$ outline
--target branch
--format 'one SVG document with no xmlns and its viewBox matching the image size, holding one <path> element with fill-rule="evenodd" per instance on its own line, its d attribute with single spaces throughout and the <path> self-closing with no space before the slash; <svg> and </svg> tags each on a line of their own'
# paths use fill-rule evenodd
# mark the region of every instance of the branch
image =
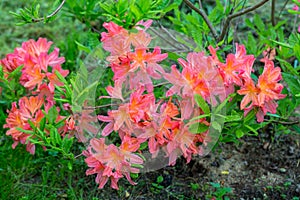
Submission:
<svg viewBox="0 0 300 200">
<path fill-rule="evenodd" d="M 300 122 L 300 121 L 281 121 L 269 120 L 268 122 L 280 124 L 285 125 L 292 125 L 299 124 Z"/>
<path fill-rule="evenodd" d="M 202 16 L 202 17 L 208 26 L 212 33 L 213 36 L 217 41 L 218 37 L 217 33 L 216 31 L 205 12 L 204 11 L 199 9 L 192 4 L 189 0 L 184 0 L 184 1 L 188 6 L 189 7 L 195 11 Z"/>
<path fill-rule="evenodd" d="M 286 6 L 289 1 L 290 0 L 286 0 L 284 4 L 279 13 L 278 17 L 280 18 L 281 15 Z"/>
<path fill-rule="evenodd" d="M 116 106 L 119 104 L 105 104 L 107 105 L 95 106 L 82 106 L 82 109 L 85 110 L 95 110 L 95 109 L 107 107 L 112 106 Z"/>
<path fill-rule="evenodd" d="M 275 16 L 275 6 L 276 0 L 272 0 L 271 14 L 271 18 L 272 26 L 275 26 L 276 25 Z"/>
<path fill-rule="evenodd" d="M 200 10 L 204 10 L 202 4 L 201 0 L 199 0 L 199 4 Z"/>
<path fill-rule="evenodd" d="M 229 15 L 226 20 L 220 36 L 217 39 L 218 42 L 222 41 L 227 33 L 228 28 L 230 24 L 231 20 L 237 17 L 241 16 L 250 12 L 260 7 L 265 4 L 265 3 L 269 1 L 270 0 L 262 0 L 262 1 L 258 3 L 253 6 L 239 12 Z"/>
<path fill-rule="evenodd" d="M 170 38 L 175 42 L 179 42 L 178 41 L 175 36 L 172 35 L 163 25 L 159 23 L 160 28 L 166 33 L 169 37 Z M 188 46 L 182 43 L 180 45 L 188 49 L 190 49 Z"/>
<path fill-rule="evenodd" d="M 63 0 L 60 5 L 56 8 L 56 10 L 49 15 L 45 17 L 36 19 L 32 19 L 32 22 L 36 23 L 39 22 L 43 21 L 52 17 L 58 13 L 62 8 L 64 4 L 66 1 L 67 0 Z"/>
</svg>

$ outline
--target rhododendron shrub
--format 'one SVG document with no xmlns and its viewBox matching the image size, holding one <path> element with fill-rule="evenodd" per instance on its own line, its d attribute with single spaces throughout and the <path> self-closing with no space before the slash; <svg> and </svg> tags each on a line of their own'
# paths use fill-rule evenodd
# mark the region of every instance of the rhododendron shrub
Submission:
<svg viewBox="0 0 300 200">
<path fill-rule="evenodd" d="M 43 144 L 45 137 L 41 137 L 41 135 L 36 133 L 42 133 L 43 136 L 51 134 L 56 134 L 60 137 L 62 137 L 68 132 L 76 128 L 74 126 L 66 117 L 59 114 L 60 109 L 55 100 L 55 86 L 63 86 L 64 84 L 59 79 L 57 74 L 63 77 L 67 76 L 69 72 L 62 69 L 61 64 L 65 61 L 64 57 L 59 57 L 59 48 L 54 48 L 53 52 L 49 52 L 52 42 L 48 41 L 44 38 L 39 38 L 37 41 L 31 40 L 24 42 L 21 47 L 16 48 L 13 53 L 7 55 L 4 59 L 0 60 L 0 64 L 2 67 L 5 79 L 2 81 L 8 81 L 7 84 L 11 81 L 10 74 L 14 72 L 17 68 L 21 67 L 21 75 L 19 79 L 19 83 L 26 88 L 26 96 L 20 98 L 18 102 L 12 102 L 12 108 L 8 111 L 8 115 L 4 128 L 10 129 L 5 133 L 11 136 L 14 142 L 12 146 L 14 149 L 19 143 L 26 144 L 26 150 L 32 154 L 35 154 L 35 143 Z"/>
<path fill-rule="evenodd" d="M 80 89 L 76 88 L 76 81 L 72 80 L 70 85 L 65 79 L 69 72 L 61 68 L 65 58 L 59 56 L 59 50 L 55 48 L 49 52 L 52 43 L 41 37 L 38 41 L 30 40 L 23 43 L 22 47 L 16 48 L 14 52 L 6 56 L 0 63 L 3 69 L 5 79 L 10 80 L 10 74 L 21 67 L 21 73 L 19 82 L 26 90 L 27 94 L 17 102 L 13 102 L 4 126 L 9 129 L 6 134 L 14 139 L 13 148 L 19 143 L 26 144 L 26 150 L 34 155 L 36 143 L 50 149 L 61 145 L 61 152 L 65 155 L 70 155 L 73 135 L 80 142 L 87 145 L 87 149 L 83 153 L 88 168 L 86 175 L 96 174 L 96 182 L 102 189 L 109 181 L 113 189 L 118 189 L 118 182 L 121 178 L 125 178 L 132 184 L 136 184 L 130 176 L 144 171 L 143 166 L 151 164 L 153 169 L 170 165 L 175 165 L 178 157 L 183 156 L 189 163 L 194 156 L 202 156 L 207 154 L 219 139 L 224 121 L 231 122 L 232 116 L 227 117 L 224 111 L 226 104 L 231 104 L 234 109 L 231 113 L 244 113 L 245 119 L 255 113 L 257 122 L 262 122 L 267 113 L 276 113 L 277 101 L 285 97 L 282 93 L 283 85 L 279 83 L 281 76 L 280 68 L 274 66 L 273 62 L 266 57 L 260 61 L 264 64 L 264 70 L 257 80 L 253 79 L 253 67 L 255 59 L 254 55 L 248 55 L 243 45 L 236 44 L 235 52 L 227 55 L 224 62 L 217 56 L 218 48 L 209 47 L 210 54 L 203 52 L 191 52 L 174 61 L 168 57 L 168 53 L 158 46 L 151 48 L 151 42 L 154 38 L 146 31 L 151 27 L 152 20 L 138 22 L 132 31 L 127 30 L 113 22 L 104 23 L 104 28 L 108 31 L 101 34 L 102 48 L 109 54 L 106 58 L 109 69 L 114 73 L 110 85 L 105 83 L 106 94 L 100 94 L 99 99 L 111 99 L 111 107 L 103 112 L 92 115 L 96 108 L 89 105 L 96 100 L 86 97 L 87 92 L 97 84 L 93 83 L 80 93 Z M 86 75 L 77 77 L 88 79 L 88 70 L 84 69 Z M 159 162 L 159 166 L 155 166 L 155 160 Z M 85 79 L 78 82 L 90 82 Z M 101 124 L 100 129 L 95 123 Z M 243 123 L 249 123 L 247 118 Z M 74 90 L 71 95 L 71 86 Z"/>
<path fill-rule="evenodd" d="M 174 165 L 178 157 L 182 155 L 189 162 L 193 155 L 203 155 L 207 144 L 213 141 L 213 132 L 222 125 L 214 121 L 212 115 L 208 109 L 213 109 L 230 100 L 232 95 L 237 93 L 244 96 L 240 104 L 240 109 L 244 110 L 245 116 L 253 109 L 256 113 L 258 123 L 262 121 L 267 112 L 275 113 L 277 105 L 275 101 L 285 97 L 281 93 L 283 86 L 277 82 L 281 81 L 280 68 L 275 68 L 273 61 L 266 58 L 261 61 L 265 63 L 264 72 L 259 77 L 256 84 L 252 78 L 253 66 L 255 59 L 253 55 L 247 55 L 244 45 L 236 44 L 236 53 L 227 55 L 225 63 L 220 61 L 217 55 L 217 49 L 209 47 L 211 55 L 208 55 L 204 52 L 197 53 L 193 52 L 187 54 L 187 59 L 178 58 L 179 65 L 168 65 L 167 53 L 163 53 L 160 47 L 149 48 L 152 37 L 146 32 L 152 21 L 150 20 L 145 22 L 141 21 L 136 27 L 136 31 L 131 32 L 112 22 L 107 23 L 103 25 L 108 31 L 101 34 L 104 49 L 110 53 L 107 60 L 114 74 L 113 78 L 114 84 L 106 87 L 109 97 L 103 95 L 99 98 L 111 98 L 113 102 L 118 102 L 117 108 L 108 110 L 106 115 L 98 115 L 98 119 L 105 124 L 101 132 L 101 139 L 91 139 L 88 150 L 83 153 L 87 157 L 85 161 L 90 168 L 85 174 L 97 174 L 96 182 L 99 184 L 99 188 L 103 188 L 106 182 L 110 179 L 112 188 L 118 188 L 117 183 L 120 178 L 125 176 L 130 183 L 134 184 L 127 173 L 138 173 L 142 169 L 136 166 L 146 163 L 144 149 L 141 145 L 146 143 L 152 159 L 161 158 L 157 156 L 161 153 L 168 158 L 168 165 Z M 169 85 L 163 97 L 156 97 L 155 92 L 158 88 L 154 84 L 155 80 L 166 79 Z M 113 144 L 105 145 L 103 138 L 107 138 L 111 133 L 117 133 L 121 141 L 120 145 Z M 214 129 L 208 129 L 211 125 Z"/>
</svg>

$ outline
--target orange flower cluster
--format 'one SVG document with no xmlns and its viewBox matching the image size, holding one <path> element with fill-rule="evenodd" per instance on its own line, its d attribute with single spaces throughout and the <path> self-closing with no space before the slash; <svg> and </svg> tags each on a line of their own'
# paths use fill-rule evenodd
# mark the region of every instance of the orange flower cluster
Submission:
<svg viewBox="0 0 300 200">
<path fill-rule="evenodd" d="M 239 87 L 238 94 L 245 95 L 241 103 L 241 109 L 245 111 L 245 115 L 252 109 L 257 109 L 257 121 L 262 121 L 266 112 L 276 113 L 276 104 L 274 100 L 285 98 L 281 93 L 283 86 L 277 82 L 281 80 L 280 68 L 275 68 L 273 62 L 267 59 L 262 60 L 265 64 L 264 72 L 258 79 L 257 85 L 252 79 L 251 75 L 255 59 L 253 55 L 247 55 L 244 46 L 236 44 L 236 53 L 227 55 L 225 64 L 218 59 L 216 48 L 209 47 L 211 55 L 207 56 L 204 52 L 196 53 L 192 52 L 187 55 L 187 61 L 181 58 L 177 61 L 181 65 L 182 71 L 174 64 L 169 72 L 158 63 L 167 58 L 167 53 L 161 53 L 160 47 L 155 47 L 151 53 L 149 46 L 152 38 L 146 32 L 152 21 L 150 20 L 145 22 L 141 22 L 135 27 L 138 31 L 130 32 L 112 22 L 103 24 L 108 31 L 102 34 L 103 49 L 111 53 L 107 58 L 114 73 L 114 85 L 106 88 L 109 95 L 100 97 L 117 99 L 121 102 L 117 109 L 108 111 L 108 116 L 98 115 L 100 121 L 107 123 L 102 132 L 102 136 L 106 137 L 113 132 L 117 132 L 121 140 L 119 148 L 115 144 L 105 145 L 104 138 L 91 140 L 89 150 L 85 151 L 86 163 L 90 167 L 86 175 L 97 174 L 96 181 L 102 189 L 110 178 L 112 187 L 118 189 L 117 183 L 119 179 L 124 176 L 133 184 L 128 173 L 138 173 L 140 169 L 134 168 L 134 164 L 143 164 L 143 160 L 135 154 L 142 153 L 139 149 L 142 143 L 147 143 L 152 158 L 156 158 L 161 150 L 169 160 L 168 165 L 174 165 L 179 155 L 183 155 L 189 163 L 193 155 L 202 155 L 204 146 L 210 142 L 210 133 L 207 128 L 195 133 L 191 128 L 196 125 L 209 127 L 211 122 L 203 117 L 198 120 L 189 120 L 205 113 L 202 109 L 196 106 L 195 94 L 201 96 L 205 102 L 214 106 L 224 100 Z M 153 81 L 163 78 L 171 85 L 163 99 L 157 99 L 154 94 L 154 89 Z M 129 95 L 125 93 L 125 88 L 130 91 Z M 123 152 L 126 146 L 127 151 Z"/>
<path fill-rule="evenodd" d="M 282 79 L 281 74 L 281 69 L 274 66 L 274 62 L 266 57 L 261 60 L 264 64 L 264 69 L 263 73 L 259 77 L 256 85 L 251 77 L 251 73 L 253 70 L 253 66 L 255 59 L 253 55 L 246 55 L 246 51 L 244 46 L 236 44 L 236 54 L 229 54 L 226 59 L 226 63 L 220 62 L 216 54 L 216 50 L 210 47 L 210 51 L 212 54 L 216 65 L 219 69 L 220 73 L 222 76 L 224 83 L 227 88 L 228 93 L 234 92 L 234 85 L 241 88 L 236 92 L 244 97 L 240 105 L 240 108 L 245 111 L 245 116 L 253 109 L 257 109 L 256 116 L 258 122 L 262 122 L 267 112 L 275 114 L 276 112 L 277 104 L 274 100 L 284 99 L 285 95 L 281 94 L 283 88 L 283 84 L 277 83 Z"/>
<path fill-rule="evenodd" d="M 48 53 L 53 42 L 49 42 L 44 38 L 39 38 L 37 41 L 31 40 L 24 42 L 21 47 L 16 48 L 13 53 L 7 55 L 4 59 L 0 60 L 0 64 L 3 68 L 6 77 L 18 67 L 22 66 L 22 74 L 20 78 L 20 83 L 27 89 L 30 97 L 22 97 L 17 104 L 16 102 L 12 103 L 12 108 L 8 112 L 8 117 L 4 126 L 4 128 L 9 128 L 6 134 L 11 135 L 14 141 L 12 146 L 14 149 L 19 142 L 27 145 L 27 149 L 31 154 L 35 154 L 35 145 L 31 143 L 28 139 L 32 135 L 27 132 L 33 131 L 33 130 L 29 122 L 30 120 L 37 128 L 42 118 L 48 113 L 49 109 L 55 106 L 54 93 L 55 85 L 60 86 L 64 86 L 55 73 L 56 71 L 64 77 L 69 73 L 68 70 L 63 70 L 60 65 L 65 61 L 64 57 L 59 57 L 59 49 L 55 48 L 51 53 Z M 59 131 L 62 135 L 68 130 L 75 129 L 71 119 L 66 122 L 66 126 Z M 56 121 L 60 120 L 65 117 L 58 115 Z M 44 131 L 49 132 L 49 129 Z M 42 111 L 44 108 L 44 114 Z"/>
<path fill-rule="evenodd" d="M 32 154 L 36 153 L 35 152 L 35 145 L 28 141 L 26 140 L 32 135 L 30 134 L 24 133 L 21 129 L 29 131 L 29 130 L 33 131 L 28 122 L 29 120 L 37 127 L 39 127 L 39 124 L 41 120 L 44 116 L 43 111 L 42 113 L 41 108 L 44 103 L 43 99 L 36 97 L 30 96 L 32 97 L 26 98 L 28 97 L 23 97 L 19 100 L 18 105 L 19 103 L 19 108 L 17 108 L 17 105 L 15 101 L 12 105 L 12 107 L 6 120 L 6 125 L 5 123 L 4 128 L 9 128 L 9 129 L 6 133 L 7 135 L 11 135 L 14 141 L 13 146 L 12 144 L 13 149 L 17 146 L 19 142 L 22 144 L 26 144 L 26 150 Z"/>
</svg>

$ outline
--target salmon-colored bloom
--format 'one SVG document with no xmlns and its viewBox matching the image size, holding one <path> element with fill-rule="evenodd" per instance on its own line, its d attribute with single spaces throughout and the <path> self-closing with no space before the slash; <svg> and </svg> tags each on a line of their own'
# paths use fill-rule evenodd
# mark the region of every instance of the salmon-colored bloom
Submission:
<svg viewBox="0 0 300 200">
<path fill-rule="evenodd" d="M 251 78 L 246 82 L 245 82 L 241 89 L 236 92 L 241 95 L 245 95 L 241 102 L 240 109 L 242 110 L 246 108 L 248 105 L 248 108 L 250 108 L 254 105 L 258 105 L 258 94 L 259 90 L 254 84 Z M 250 103 L 251 101 L 251 105 Z"/>
<path fill-rule="evenodd" d="M 138 173 L 140 170 L 132 166 L 134 164 L 142 164 L 143 160 L 138 156 L 132 153 L 122 144 L 121 149 L 112 144 L 107 146 L 105 143 L 105 138 L 99 139 L 92 139 L 90 142 L 90 148 L 83 154 L 88 157 L 84 160 L 91 169 L 87 170 L 86 174 L 88 175 L 93 174 L 97 174 L 96 182 L 99 184 L 99 188 L 103 188 L 109 179 L 111 180 L 111 188 L 118 189 L 117 183 L 119 179 L 125 176 L 130 183 L 134 185 L 135 184 L 130 177 L 130 173 Z"/>
<path fill-rule="evenodd" d="M 0 64 L 3 68 L 4 75 L 7 79 L 9 73 L 13 72 L 15 69 L 22 65 L 22 60 L 20 56 L 16 53 L 10 53 L 12 54 L 7 54 L 6 57 L 1 60 L 0 59 Z"/>
<path fill-rule="evenodd" d="M 22 47 L 16 48 L 13 54 L 8 54 L 5 59 L 1 60 L 0 63 L 4 68 L 4 72 L 9 73 L 15 70 L 19 66 L 23 65 L 22 72 L 20 79 L 20 83 L 25 87 L 31 90 L 38 88 L 44 83 L 48 81 L 50 82 L 49 85 L 51 90 L 54 91 L 54 84 L 61 86 L 62 84 L 58 81 L 56 76 L 54 73 L 55 69 L 65 77 L 69 73 L 68 70 L 62 70 L 61 65 L 65 61 L 64 57 L 59 57 L 59 49 L 55 47 L 52 52 L 48 53 L 53 42 L 49 42 L 44 38 L 39 38 L 37 41 L 31 40 L 22 43 Z M 52 66 L 52 73 L 50 73 L 51 69 L 48 68 Z M 48 79 L 47 81 L 46 76 Z"/>
<path fill-rule="evenodd" d="M 276 100 L 281 99 L 285 97 L 285 95 L 281 94 L 282 88 L 283 90 L 283 85 L 278 83 L 282 78 L 281 75 L 281 69 L 278 67 L 274 67 L 274 63 L 268 59 L 264 59 L 265 65 L 263 73 L 259 77 L 257 87 L 258 87 L 260 91 L 258 97 L 258 101 L 259 105 L 263 105 L 266 101 L 272 100 Z"/>
<path fill-rule="evenodd" d="M 251 79 L 250 79 L 244 83 L 244 84 L 238 92 L 241 95 L 245 95 L 241 103 L 241 109 L 244 109 L 246 115 L 252 108 L 256 107 L 258 109 L 256 114 L 258 122 L 262 122 L 265 114 L 268 112 L 275 114 L 277 105 L 274 100 L 283 99 L 286 96 L 283 94 L 281 94 L 283 88 L 283 84 L 277 83 L 282 79 L 281 75 L 281 71 L 279 67 L 274 67 L 274 62 L 268 59 L 269 58 L 265 58 L 261 61 L 265 62 L 264 71 L 259 77 L 256 87 Z M 245 106 L 250 105 L 247 107 Z"/>
<path fill-rule="evenodd" d="M 217 69 L 213 65 L 212 59 L 204 55 L 203 51 L 202 53 L 189 53 L 187 57 L 187 62 L 183 59 L 178 59 L 178 61 L 183 68 L 181 74 L 175 65 L 171 66 L 171 73 L 165 73 L 164 78 L 174 85 L 167 91 L 166 96 L 170 96 L 176 94 L 177 94 L 185 98 L 192 98 L 193 100 L 195 94 L 198 94 L 208 101 L 210 101 L 210 96 L 213 95 L 219 96 L 221 94 L 218 88 L 211 88 L 214 86 L 218 86 L 216 84 L 220 78 L 218 78 L 219 75 Z M 192 100 L 192 106 L 194 103 Z"/>
<path fill-rule="evenodd" d="M 195 134 L 190 133 L 187 126 L 183 127 L 180 127 L 176 129 L 173 130 L 174 136 L 173 140 L 167 143 L 167 154 L 169 157 L 169 165 L 175 165 L 175 163 L 178 157 L 182 155 L 186 158 L 187 162 L 190 162 L 192 154 L 198 154 L 198 149 L 195 142 L 194 143 L 195 138 Z"/>
<path fill-rule="evenodd" d="M 102 136 L 106 136 L 110 134 L 113 131 L 118 131 L 121 127 L 126 130 L 132 130 L 132 123 L 130 119 L 128 104 L 123 104 L 119 106 L 118 110 L 113 110 L 108 112 L 108 116 L 98 115 L 98 120 L 105 122 L 109 122 L 104 128 L 102 131 Z M 122 126 L 125 125 L 125 127 Z"/>
<path fill-rule="evenodd" d="M 144 121 L 146 118 L 145 114 L 150 112 L 151 108 L 153 108 L 155 104 L 155 98 L 153 93 L 143 95 L 144 90 L 144 86 L 139 86 L 141 87 L 131 94 L 130 98 L 129 107 L 129 112 L 130 118 L 135 124 L 143 119 Z"/>
<path fill-rule="evenodd" d="M 38 127 L 41 120 L 44 116 L 44 115 L 41 110 L 40 110 L 44 102 L 44 100 L 38 97 L 34 97 L 32 96 L 28 98 L 27 97 L 23 97 L 19 100 L 18 105 L 19 103 L 19 108 L 17 108 L 17 104 L 14 102 L 10 111 L 8 111 L 8 116 L 6 120 L 6 125 L 5 123 L 4 128 L 9 128 L 9 129 L 6 133 L 7 135 L 11 135 L 14 141 L 14 143 L 12 147 L 15 148 L 20 141 L 21 144 L 25 144 L 27 145 L 26 150 L 32 154 L 36 153 L 35 152 L 35 147 L 31 142 L 26 140 L 32 135 L 23 132 L 17 129 L 20 128 L 26 130 L 32 130 L 28 122 L 29 119 L 34 125 Z"/>
</svg>

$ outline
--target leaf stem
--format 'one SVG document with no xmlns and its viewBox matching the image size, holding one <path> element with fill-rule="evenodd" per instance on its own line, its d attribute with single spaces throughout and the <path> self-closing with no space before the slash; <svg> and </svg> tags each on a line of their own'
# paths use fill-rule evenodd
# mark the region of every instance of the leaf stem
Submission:
<svg viewBox="0 0 300 200">
<path fill-rule="evenodd" d="M 66 1 L 67 0 L 63 0 L 59 6 L 57 7 L 55 11 L 54 11 L 49 15 L 45 17 L 36 19 L 33 18 L 32 21 L 33 22 L 35 23 L 43 21 L 50 18 L 54 16 L 61 10 L 63 6 Z"/>
</svg>

